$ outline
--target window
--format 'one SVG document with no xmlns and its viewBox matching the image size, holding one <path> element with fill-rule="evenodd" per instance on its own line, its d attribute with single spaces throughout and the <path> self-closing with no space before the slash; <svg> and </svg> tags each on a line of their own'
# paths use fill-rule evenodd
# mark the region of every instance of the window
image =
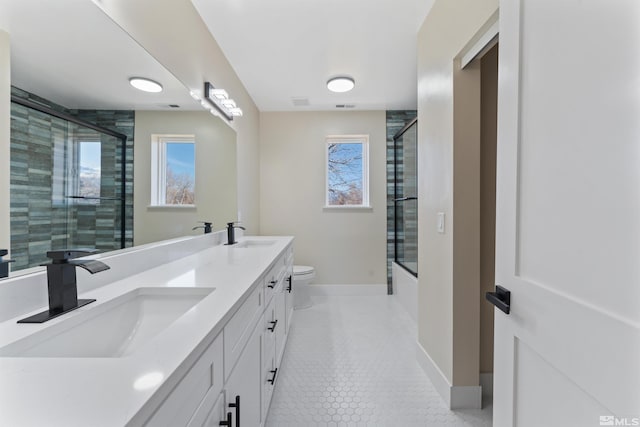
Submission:
<svg viewBox="0 0 640 427">
<path fill-rule="evenodd" d="M 368 135 L 349 135 L 345 136 L 327 136 L 326 159 L 326 207 L 369 207 L 368 172 Z"/>
<path fill-rule="evenodd" d="M 195 141 L 193 135 L 152 135 L 152 161 L 151 206 L 195 206 Z"/>
</svg>

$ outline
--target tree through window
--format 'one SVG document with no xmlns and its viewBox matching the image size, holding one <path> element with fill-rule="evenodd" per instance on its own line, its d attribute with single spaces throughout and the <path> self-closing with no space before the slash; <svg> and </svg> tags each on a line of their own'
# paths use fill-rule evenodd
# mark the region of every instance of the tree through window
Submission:
<svg viewBox="0 0 640 427">
<path fill-rule="evenodd" d="M 341 136 L 341 137 L 327 137 L 327 171 L 326 206 L 369 206 L 368 183 L 368 136 Z"/>
<path fill-rule="evenodd" d="M 152 143 L 152 187 L 151 204 L 155 206 L 195 205 L 195 144 L 194 137 L 189 135 L 176 136 L 164 135 L 154 135 Z"/>
</svg>

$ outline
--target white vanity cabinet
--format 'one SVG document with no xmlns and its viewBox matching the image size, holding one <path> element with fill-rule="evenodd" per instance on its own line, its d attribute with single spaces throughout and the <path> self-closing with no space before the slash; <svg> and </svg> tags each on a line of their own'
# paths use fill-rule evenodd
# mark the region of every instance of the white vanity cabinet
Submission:
<svg viewBox="0 0 640 427">
<path fill-rule="evenodd" d="M 222 390 L 223 384 L 223 343 L 222 336 L 218 335 L 178 384 L 163 403 L 144 425 L 151 427 L 171 427 L 188 425 L 191 419 L 200 415 L 205 412 L 209 413 L 211 405 Z"/>
<path fill-rule="evenodd" d="M 262 427 L 265 422 L 285 346 L 292 313 L 292 249 L 290 244 L 274 261 L 252 288 L 248 295 L 225 324 L 221 332 L 147 422 L 145 426 L 198 427 L 228 426 L 233 427 Z"/>
<path fill-rule="evenodd" d="M 261 403 L 261 361 L 262 331 L 260 327 L 255 327 L 253 332 L 249 339 L 245 348 L 241 354 L 236 365 L 231 374 L 225 386 L 225 392 L 227 399 L 227 410 L 232 412 L 233 427 L 259 427 L 263 421 Z"/>
</svg>

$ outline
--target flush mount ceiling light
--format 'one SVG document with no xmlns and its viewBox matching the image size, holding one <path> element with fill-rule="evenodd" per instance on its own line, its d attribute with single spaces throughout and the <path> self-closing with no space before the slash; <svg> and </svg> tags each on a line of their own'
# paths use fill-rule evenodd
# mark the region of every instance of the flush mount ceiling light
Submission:
<svg viewBox="0 0 640 427">
<path fill-rule="evenodd" d="M 353 89 L 355 85 L 355 81 L 352 77 L 344 76 L 339 76 L 331 78 L 327 82 L 327 87 L 330 91 L 340 93 L 347 92 Z"/>
<path fill-rule="evenodd" d="M 161 92 L 163 89 L 162 85 L 152 80 L 146 78 L 138 77 L 133 77 L 129 79 L 129 83 L 135 88 L 142 91 L 156 93 Z"/>
</svg>

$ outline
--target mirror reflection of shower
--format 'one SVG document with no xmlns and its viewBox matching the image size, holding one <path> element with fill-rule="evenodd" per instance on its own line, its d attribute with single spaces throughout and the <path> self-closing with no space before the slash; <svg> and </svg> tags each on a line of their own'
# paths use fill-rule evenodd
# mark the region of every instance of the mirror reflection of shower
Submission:
<svg viewBox="0 0 640 427">
<path fill-rule="evenodd" d="M 75 247 L 84 248 L 94 248 L 101 252 L 125 247 L 125 191 L 126 136 L 82 120 L 65 112 L 55 110 L 19 96 L 12 96 L 11 115 L 11 251 L 15 263 L 12 267 L 12 271 L 33 267 L 47 262 L 46 251 Z M 13 88 L 14 93 L 23 94 L 20 90 Z"/>
<path fill-rule="evenodd" d="M 418 203 L 417 196 L 418 192 L 417 183 L 417 119 L 414 119 L 394 136 L 394 206 L 395 262 L 417 277 L 418 271 Z"/>
</svg>

